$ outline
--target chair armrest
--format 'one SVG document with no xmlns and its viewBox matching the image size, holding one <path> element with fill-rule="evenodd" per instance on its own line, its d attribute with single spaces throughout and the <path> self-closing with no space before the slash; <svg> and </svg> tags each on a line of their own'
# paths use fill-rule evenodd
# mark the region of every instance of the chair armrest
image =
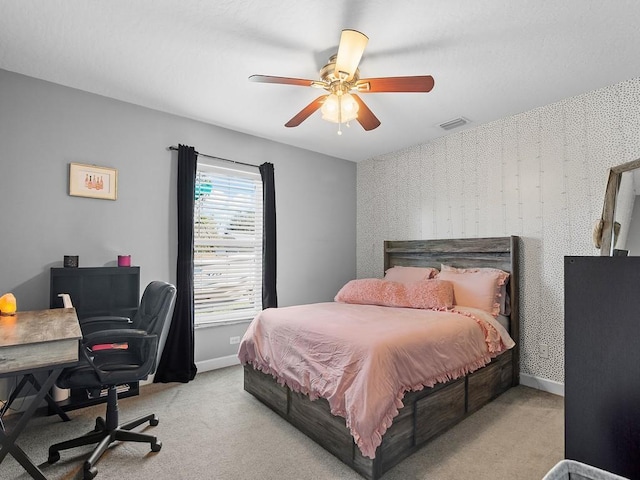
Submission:
<svg viewBox="0 0 640 480">
<path fill-rule="evenodd" d="M 85 347 L 90 347 L 97 344 L 112 343 L 122 343 L 137 340 L 142 340 L 146 342 L 156 339 L 158 335 L 150 334 L 143 330 L 125 329 L 115 329 L 113 330 L 103 330 L 88 334 L 83 336 L 82 342 Z"/>
<path fill-rule="evenodd" d="M 118 359 L 119 348 L 91 351 L 91 347 L 98 345 L 127 343 L 127 347 L 137 353 L 144 361 L 131 371 L 132 375 L 135 371 L 148 373 L 153 367 L 157 351 L 157 334 L 148 334 L 145 330 L 117 329 L 96 332 L 85 336 L 82 340 L 82 345 L 80 349 L 81 355 L 91 366 L 102 383 L 106 385 L 110 383 L 110 379 L 117 373 L 117 369 L 102 370 L 99 365 L 110 364 L 113 368 L 113 361 Z"/>
<path fill-rule="evenodd" d="M 118 316 L 93 316 L 95 317 L 90 317 L 80 320 L 80 323 L 91 323 L 101 321 L 109 321 L 118 322 L 131 323 L 130 317 Z"/>
<path fill-rule="evenodd" d="M 131 320 L 127 317 L 117 316 L 98 316 L 94 317 L 89 317 L 79 321 L 81 329 L 84 335 L 98 331 L 127 328 L 127 326 L 132 324 Z"/>
</svg>

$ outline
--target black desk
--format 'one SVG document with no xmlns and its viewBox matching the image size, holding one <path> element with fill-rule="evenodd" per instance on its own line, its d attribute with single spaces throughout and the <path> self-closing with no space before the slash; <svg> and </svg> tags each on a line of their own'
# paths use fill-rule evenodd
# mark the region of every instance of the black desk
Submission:
<svg viewBox="0 0 640 480">
<path fill-rule="evenodd" d="M 38 392 L 10 433 L 0 430 L 0 464 L 9 452 L 25 469 L 35 479 L 46 479 L 42 472 L 16 443 L 17 438 L 42 401 L 47 397 L 49 391 L 64 368 L 75 364 L 78 360 L 78 349 L 81 332 L 75 308 L 20 312 L 13 316 L 0 316 L 0 377 L 11 377 L 23 375 L 34 380 L 33 374 L 42 371 L 48 372 L 48 376 L 42 385 L 32 381 Z"/>
</svg>

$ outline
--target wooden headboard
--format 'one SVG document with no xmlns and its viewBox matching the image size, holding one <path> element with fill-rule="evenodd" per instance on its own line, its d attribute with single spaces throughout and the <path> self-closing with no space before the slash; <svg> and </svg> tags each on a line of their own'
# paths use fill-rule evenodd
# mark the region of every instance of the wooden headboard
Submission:
<svg viewBox="0 0 640 480">
<path fill-rule="evenodd" d="M 497 268 L 510 273 L 509 283 L 507 287 L 510 297 L 511 312 L 510 317 L 510 334 L 516 344 L 513 350 L 514 367 L 513 371 L 514 379 L 514 385 L 519 383 L 519 333 L 520 329 L 519 314 L 519 237 L 515 236 L 505 237 L 454 239 L 426 240 L 391 241 L 384 241 L 384 270 L 394 266 L 414 266 L 439 268 L 444 264 L 460 268 L 483 267 Z"/>
</svg>

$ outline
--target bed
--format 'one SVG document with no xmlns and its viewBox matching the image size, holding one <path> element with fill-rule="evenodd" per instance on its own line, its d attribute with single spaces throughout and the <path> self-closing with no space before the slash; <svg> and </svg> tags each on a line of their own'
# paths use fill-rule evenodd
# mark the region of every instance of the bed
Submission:
<svg viewBox="0 0 640 480">
<path fill-rule="evenodd" d="M 505 325 L 515 345 L 487 361 L 486 365 L 447 381 L 413 391 L 407 391 L 394 411 L 393 420 L 384 430 L 374 454 L 363 455 L 361 439 L 354 441 L 353 424 L 343 416 L 330 413 L 336 410 L 335 399 L 315 398 L 303 389 L 277 379 L 270 373 L 241 357 L 244 368 L 244 389 L 367 479 L 374 480 L 427 443 L 519 382 L 519 353 L 518 236 L 473 239 L 390 241 L 384 242 L 384 267 L 386 271 L 392 267 L 429 267 L 440 268 L 442 264 L 464 269 L 487 268 L 499 269 L 510 274 L 505 286 L 510 305 L 510 311 Z"/>
</svg>

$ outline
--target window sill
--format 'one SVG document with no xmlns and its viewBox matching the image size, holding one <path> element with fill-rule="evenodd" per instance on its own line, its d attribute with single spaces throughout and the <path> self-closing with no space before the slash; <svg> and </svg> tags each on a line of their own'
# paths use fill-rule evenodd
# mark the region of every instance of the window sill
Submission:
<svg viewBox="0 0 640 480">
<path fill-rule="evenodd" d="M 194 330 L 197 330 L 206 328 L 223 326 L 239 324 L 244 323 L 250 323 L 253 319 L 236 319 L 238 320 L 219 321 L 205 322 L 201 322 L 194 325 Z"/>
</svg>

